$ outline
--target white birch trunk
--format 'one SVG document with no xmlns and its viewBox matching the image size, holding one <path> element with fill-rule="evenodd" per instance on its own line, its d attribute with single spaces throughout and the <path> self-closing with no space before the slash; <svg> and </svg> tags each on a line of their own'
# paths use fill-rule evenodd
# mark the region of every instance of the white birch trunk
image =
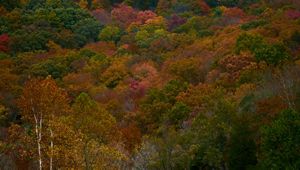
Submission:
<svg viewBox="0 0 300 170">
<path fill-rule="evenodd" d="M 41 139 L 42 133 L 41 135 L 42 131 L 41 133 L 42 127 L 42 116 L 39 121 L 36 115 L 37 114 L 34 114 L 35 122 L 35 128 L 37 140 L 38 152 L 38 153 L 39 169 L 42 170 L 42 162 L 41 147 Z"/>
<path fill-rule="evenodd" d="M 50 141 L 51 139 L 50 144 L 51 153 L 50 158 L 50 170 L 54 169 L 53 168 L 53 132 L 51 128 L 50 129 L 50 139 L 51 137 Z"/>
</svg>

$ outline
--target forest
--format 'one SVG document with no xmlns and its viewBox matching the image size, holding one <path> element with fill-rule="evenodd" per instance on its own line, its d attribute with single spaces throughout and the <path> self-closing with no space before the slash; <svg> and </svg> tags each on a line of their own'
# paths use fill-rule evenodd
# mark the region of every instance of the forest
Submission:
<svg viewBox="0 0 300 170">
<path fill-rule="evenodd" d="M 44 169 L 57 170 L 300 170 L 300 0 L 0 0 L 0 170 L 40 170 Z"/>
</svg>

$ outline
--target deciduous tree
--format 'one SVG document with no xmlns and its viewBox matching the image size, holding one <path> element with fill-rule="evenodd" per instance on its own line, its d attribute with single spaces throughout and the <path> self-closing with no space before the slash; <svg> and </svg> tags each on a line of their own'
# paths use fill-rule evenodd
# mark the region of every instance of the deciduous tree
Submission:
<svg viewBox="0 0 300 170">
<path fill-rule="evenodd" d="M 55 121 L 61 115 L 63 115 L 69 112 L 69 101 L 66 92 L 57 86 L 55 82 L 51 77 L 47 77 L 46 79 L 42 80 L 36 79 L 32 79 L 26 82 L 25 87 L 23 93 L 21 97 L 18 101 L 18 105 L 21 111 L 22 117 L 24 120 L 29 122 L 34 128 L 38 154 L 39 170 L 46 166 L 43 163 L 43 158 L 46 153 L 42 153 L 43 149 L 42 143 L 43 137 L 47 132 L 48 129 L 50 133 L 49 141 L 50 145 L 50 152 L 54 152 L 53 147 L 54 146 L 53 139 L 54 134 L 51 126 L 50 121 Z M 49 164 L 51 170 L 53 166 L 53 154 L 50 154 Z"/>
</svg>

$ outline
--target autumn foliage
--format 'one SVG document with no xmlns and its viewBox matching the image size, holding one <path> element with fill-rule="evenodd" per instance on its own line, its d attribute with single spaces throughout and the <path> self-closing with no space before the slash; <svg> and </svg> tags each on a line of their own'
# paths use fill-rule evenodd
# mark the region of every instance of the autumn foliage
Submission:
<svg viewBox="0 0 300 170">
<path fill-rule="evenodd" d="M 203 169 L 207 170 L 220 169 L 224 170 L 263 169 L 300 169 L 299 138 L 300 88 L 300 14 L 299 1 L 295 0 L 75 0 L 0 0 L 0 169 L 84 169 L 91 170 L 148 169 L 185 170 Z"/>
</svg>

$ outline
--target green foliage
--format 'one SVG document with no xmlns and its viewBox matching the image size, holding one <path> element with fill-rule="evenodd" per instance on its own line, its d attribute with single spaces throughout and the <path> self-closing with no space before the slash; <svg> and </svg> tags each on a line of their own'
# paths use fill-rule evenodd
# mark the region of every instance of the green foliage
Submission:
<svg viewBox="0 0 300 170">
<path fill-rule="evenodd" d="M 33 10 L 35 10 L 39 8 L 53 8 L 51 9 L 60 8 L 75 8 L 79 7 L 74 3 L 76 2 L 69 0 L 29 0 L 29 1 L 26 6 L 26 9 Z"/>
<path fill-rule="evenodd" d="M 292 35 L 284 41 L 284 42 L 287 46 L 293 50 L 297 49 L 300 44 L 300 32 L 298 31 L 294 31 Z"/>
<path fill-rule="evenodd" d="M 237 6 L 242 7 L 246 7 L 254 3 L 256 3 L 260 1 L 261 0 L 224 0 L 220 1 L 216 0 L 205 0 L 205 2 L 209 5 L 213 7 L 220 6 L 233 7 Z"/>
<path fill-rule="evenodd" d="M 93 24 L 92 26 L 94 26 L 96 25 L 94 20 L 91 20 L 91 18 L 90 14 L 86 11 L 79 8 L 59 8 L 54 10 L 61 23 L 65 28 L 70 29 L 75 25 L 80 22 L 81 21 L 81 22 L 81 24 L 79 24 L 79 26 L 84 27 L 83 23 L 89 23 L 89 22 Z M 87 24 L 86 27 L 89 27 Z M 84 20 L 86 21 L 82 21 L 80 20 Z"/>
<path fill-rule="evenodd" d="M 73 111 L 74 109 L 75 114 L 73 118 L 75 128 L 78 129 L 83 132 L 89 137 L 87 138 L 95 139 L 102 142 L 106 142 L 110 137 L 116 122 L 115 118 L 111 115 L 105 110 L 99 107 L 99 106 L 95 101 L 91 99 L 89 95 L 85 93 L 81 93 L 75 100 L 74 104 L 72 105 Z"/>
<path fill-rule="evenodd" d="M 146 48 L 150 47 L 151 43 L 156 40 L 162 39 L 166 39 L 167 37 L 168 32 L 163 29 L 157 29 L 153 31 L 155 32 L 150 32 L 146 30 L 141 30 L 137 32 L 135 38 L 137 45 L 142 48 Z"/>
<path fill-rule="evenodd" d="M 184 32 L 189 33 L 194 30 L 199 37 L 203 37 L 208 35 L 212 35 L 212 32 L 208 30 L 208 27 L 212 24 L 212 20 L 210 18 L 201 16 L 194 16 L 189 19 L 188 19 L 186 23 L 182 25 L 175 29 L 175 32 L 179 32 L 180 33 Z"/>
<path fill-rule="evenodd" d="M 180 127 L 182 125 L 183 121 L 187 119 L 189 115 L 190 111 L 191 112 L 190 108 L 183 103 L 179 102 L 177 103 L 172 107 L 167 116 L 167 120 L 169 120 L 171 124 L 173 124 L 177 126 L 178 127 Z"/>
<path fill-rule="evenodd" d="M 145 122 L 151 126 L 155 126 L 155 127 L 159 126 L 159 124 L 163 122 L 166 115 L 172 122 L 177 123 L 181 121 L 185 118 L 186 118 L 188 112 L 188 108 L 183 104 L 178 103 L 176 107 L 175 105 L 172 112 L 172 107 L 176 102 L 176 98 L 179 93 L 185 91 L 187 88 L 187 84 L 176 80 L 172 80 L 172 81 L 165 85 L 163 89 L 159 90 L 160 89 L 154 89 L 150 90 L 146 97 L 142 102 L 141 104 L 142 110 L 147 116 Z M 178 110 L 182 113 L 173 113 Z M 170 117 L 168 117 L 168 112 L 169 114 Z M 175 120 L 178 118 L 180 120 Z"/>
<path fill-rule="evenodd" d="M 254 139 L 253 132 L 251 131 L 250 124 L 251 123 L 246 116 L 240 116 L 240 117 L 235 123 L 233 127 L 229 144 L 228 163 L 228 168 L 234 170 L 246 169 L 255 166 L 257 162 L 256 157 L 256 145 Z"/>
<path fill-rule="evenodd" d="M 5 53 L 0 52 L 0 60 L 9 58 L 9 55 Z"/>
<path fill-rule="evenodd" d="M 113 26 L 106 26 L 106 27 L 102 29 L 99 35 L 99 39 L 103 41 L 110 41 L 115 42 L 115 43 L 119 41 L 122 35 L 122 33 L 119 27 Z"/>
<path fill-rule="evenodd" d="M 54 79 L 61 78 L 69 71 L 68 66 L 67 68 L 61 60 L 48 60 L 42 63 L 36 64 L 31 66 L 29 74 L 31 74 L 35 76 L 42 77 L 46 77 L 49 75 L 51 75 Z"/>
<path fill-rule="evenodd" d="M 12 37 L 12 42 L 11 47 L 14 52 L 26 52 L 40 50 L 47 50 L 47 45 L 46 45 L 53 35 L 49 32 L 41 30 L 42 31 L 30 32 L 32 33 L 26 32 L 21 31 L 17 33 L 15 33 Z"/>
<path fill-rule="evenodd" d="M 242 33 L 238 38 L 236 42 L 236 52 L 239 53 L 239 52 L 244 50 L 248 50 L 252 53 L 253 53 L 256 60 L 258 62 L 265 61 L 268 65 L 272 65 L 276 66 L 280 64 L 289 58 L 289 55 L 285 47 L 282 43 L 268 44 L 264 41 L 262 37 L 258 35 L 253 35 L 245 33 Z"/>
<path fill-rule="evenodd" d="M 137 0 L 129 2 L 129 5 L 133 5 L 131 6 L 138 8 L 142 10 L 149 9 L 154 9 L 156 6 L 158 2 L 158 0 Z M 127 1 L 128 3 L 128 0 Z"/>
<path fill-rule="evenodd" d="M 129 167 L 135 169 L 208 169 L 300 169 L 299 151 L 300 121 L 299 113 L 291 110 L 282 111 L 289 107 L 299 109 L 299 54 L 300 40 L 299 25 L 299 9 L 295 0 L 203 0 L 10 0 L 0 0 L 0 33 L 2 40 L 0 58 L 0 125 L 4 134 L 0 138 L 0 160 L 0 168 L 9 169 L 31 169 L 36 166 L 38 156 L 42 159 L 44 169 L 49 168 L 49 157 L 53 157 L 53 169 L 123 169 Z M 35 133 L 35 125 L 42 126 L 36 131 L 43 131 L 40 140 Z M 38 155 L 36 141 L 42 144 L 42 155 Z M 54 148 L 50 146 L 50 141 L 54 141 Z"/>
<path fill-rule="evenodd" d="M 212 108 L 210 115 L 201 114 L 197 115 L 197 116 L 193 122 L 191 131 L 191 135 L 192 145 L 190 147 L 196 146 L 195 152 L 191 164 L 191 169 L 198 169 L 202 167 L 217 168 L 223 168 L 226 157 L 227 146 L 229 142 L 227 136 L 229 136 L 232 123 L 235 116 L 234 109 L 233 105 L 228 101 L 221 97 L 222 98 L 212 98 L 216 103 L 215 108 Z"/>
<path fill-rule="evenodd" d="M 278 43 L 279 44 L 266 45 L 268 44 L 263 44 L 254 50 L 254 55 L 257 61 L 265 61 L 268 65 L 272 65 L 276 66 L 280 64 L 289 58 L 289 56 L 285 48 L 282 44 Z"/>
<path fill-rule="evenodd" d="M 220 9 L 222 8 L 217 7 L 212 10 L 212 15 L 215 17 L 221 17 L 223 13 L 224 12 Z"/>
<path fill-rule="evenodd" d="M 214 34 L 214 32 L 210 30 L 202 30 L 197 32 L 199 33 L 197 34 L 199 38 L 207 37 L 208 36 L 213 36 Z"/>
<path fill-rule="evenodd" d="M 300 145 L 300 114 L 292 110 L 284 110 L 269 126 L 265 126 L 261 129 L 262 137 L 261 146 L 262 156 L 260 162 L 265 168 L 280 169 L 300 169 L 300 157 L 299 153 Z"/>
<path fill-rule="evenodd" d="M 14 9 L 15 8 L 17 8 L 21 6 L 20 1 L 21 0 L 0 0 L 0 4 L 6 8 L 6 9 L 10 11 Z"/>
<path fill-rule="evenodd" d="M 267 23 L 267 21 L 263 19 L 259 20 L 257 20 L 251 21 L 247 23 L 241 25 L 240 28 L 243 30 L 247 30 L 245 31 L 249 30 L 262 26 L 266 25 Z"/>
<path fill-rule="evenodd" d="M 244 50 L 251 50 L 249 51 L 254 52 L 255 49 L 259 48 L 259 47 L 263 42 L 263 37 L 259 35 L 254 35 L 246 33 L 240 34 L 236 41 L 236 52 L 239 53 Z"/>
<path fill-rule="evenodd" d="M 76 34 L 84 36 L 88 41 L 96 41 L 100 31 L 101 27 L 100 23 L 94 19 L 88 18 L 89 19 L 85 19 L 81 20 L 76 24 L 72 27 L 72 29 Z"/>
</svg>

